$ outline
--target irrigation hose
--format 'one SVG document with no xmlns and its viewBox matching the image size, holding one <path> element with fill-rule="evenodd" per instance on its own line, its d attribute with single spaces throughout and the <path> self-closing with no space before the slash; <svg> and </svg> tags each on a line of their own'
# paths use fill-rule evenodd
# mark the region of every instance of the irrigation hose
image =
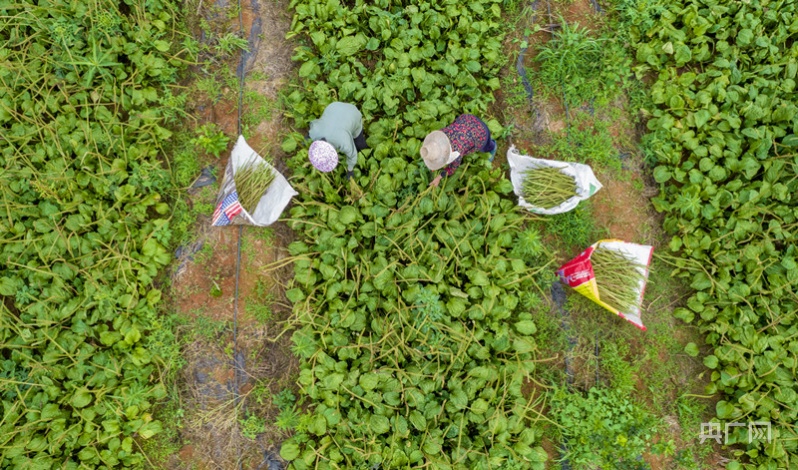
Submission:
<svg viewBox="0 0 798 470">
<path fill-rule="evenodd" d="M 240 391 L 240 379 L 241 371 L 239 370 L 242 365 L 238 360 L 237 337 L 237 318 L 239 303 L 239 297 L 242 243 L 243 233 L 243 225 L 239 225 L 238 229 L 235 277 L 234 315 L 233 324 L 233 355 L 235 402 L 235 410 L 236 426 L 233 428 L 238 432 L 238 424 L 240 421 L 239 411 Z M 245 79 L 245 56 L 243 50 L 240 53 L 240 62 L 237 72 L 239 80 L 239 90 L 237 108 L 237 130 L 239 137 L 242 132 L 242 116 L 243 94 Z M 239 32 L 242 38 L 244 36 L 243 15 L 241 4 L 241 0 L 237 0 L 238 14 Z M 238 470 L 242 470 L 241 446 L 238 440 L 234 438 L 236 445 L 236 460 Z"/>
</svg>

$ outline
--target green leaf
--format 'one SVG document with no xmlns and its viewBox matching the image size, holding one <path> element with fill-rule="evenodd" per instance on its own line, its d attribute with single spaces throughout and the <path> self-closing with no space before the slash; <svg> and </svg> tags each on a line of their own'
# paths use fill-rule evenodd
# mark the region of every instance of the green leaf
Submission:
<svg viewBox="0 0 798 470">
<path fill-rule="evenodd" d="M 681 66 L 688 63 L 692 58 L 692 54 L 689 46 L 682 43 L 678 43 L 675 48 L 675 52 L 674 57 L 677 66 Z"/>
<path fill-rule="evenodd" d="M 794 134 L 789 134 L 782 138 L 781 144 L 787 146 L 794 147 L 798 147 L 798 136 Z"/>
<path fill-rule="evenodd" d="M 380 415 L 373 414 L 370 418 L 369 423 L 371 431 L 376 434 L 384 434 L 389 432 L 391 428 L 389 420 L 387 417 Z"/>
<path fill-rule="evenodd" d="M 318 67 L 315 61 L 308 61 L 303 64 L 300 68 L 298 72 L 299 76 L 305 78 L 309 77 L 315 74 L 314 70 Z"/>
<path fill-rule="evenodd" d="M 42 409 L 40 418 L 44 421 L 49 421 L 60 416 L 61 414 L 60 409 L 58 405 L 53 403 L 47 403 Z"/>
<path fill-rule="evenodd" d="M 699 272 L 694 275 L 691 285 L 692 288 L 698 290 L 704 290 L 708 289 L 712 286 L 712 282 L 707 275 L 703 272 Z"/>
<path fill-rule="evenodd" d="M 745 28 L 740 30 L 737 35 L 736 41 L 739 46 L 745 46 L 750 45 L 754 37 L 753 31 L 749 29 Z"/>
<path fill-rule="evenodd" d="M 70 402 L 73 407 L 78 408 L 83 408 L 87 406 L 92 402 L 93 396 L 91 392 L 87 388 L 83 387 L 76 390 Z"/>
<path fill-rule="evenodd" d="M 717 356 L 712 355 L 711 355 L 704 357 L 703 362 L 705 366 L 711 369 L 715 369 L 718 367 L 719 363 Z"/>
<path fill-rule="evenodd" d="M 672 176 L 670 169 L 666 166 L 661 165 L 654 168 L 653 174 L 655 181 L 659 183 L 664 183 L 670 180 Z"/>
<path fill-rule="evenodd" d="M 518 332 L 524 335 L 533 335 L 537 330 L 535 322 L 531 320 L 525 320 L 527 321 L 522 321 L 515 323 L 515 327 Z"/>
<path fill-rule="evenodd" d="M 300 288 L 292 288 L 285 292 L 286 297 L 293 303 L 295 304 L 302 301 L 305 297 L 304 294 Z"/>
<path fill-rule="evenodd" d="M 675 318 L 680 319 L 686 323 L 691 323 L 696 315 L 688 309 L 682 308 L 675 309 L 673 314 Z"/>
<path fill-rule="evenodd" d="M 694 342 L 690 342 L 685 346 L 684 350 L 689 356 L 694 357 L 698 356 L 699 352 L 699 348 L 698 347 Z"/>
<path fill-rule="evenodd" d="M 435 455 L 441 452 L 442 446 L 436 441 L 432 440 L 428 440 L 423 444 L 422 448 L 425 453 L 429 455 Z"/>
<path fill-rule="evenodd" d="M 454 405 L 456 409 L 460 410 L 465 409 L 468 405 L 468 397 L 463 390 L 459 388 L 455 390 L 450 394 L 450 402 Z"/>
<path fill-rule="evenodd" d="M 22 287 L 23 283 L 19 278 L 1 277 L 0 280 L 0 294 L 8 297 L 12 297 L 16 295 L 19 290 Z"/>
<path fill-rule="evenodd" d="M 488 276 L 484 271 L 478 270 L 471 270 L 467 272 L 472 283 L 477 286 L 485 286 L 489 285 L 489 281 Z"/>
<path fill-rule="evenodd" d="M 361 375 L 358 382 L 359 384 L 364 390 L 369 391 L 374 390 L 378 386 L 379 382 L 379 376 L 375 374 L 371 373 L 366 373 L 368 374 Z"/>
<path fill-rule="evenodd" d="M 323 436 L 327 431 L 327 422 L 326 418 L 322 415 L 313 415 L 310 422 L 307 427 L 308 432 L 317 436 Z"/>
<path fill-rule="evenodd" d="M 141 437 L 145 439 L 148 439 L 163 431 L 162 425 L 160 421 L 151 421 L 146 423 L 140 428 L 138 432 Z"/>
<path fill-rule="evenodd" d="M 285 441 L 281 447 L 280 452 L 280 457 L 287 461 L 292 461 L 296 459 L 300 454 L 300 447 L 296 443 L 289 441 Z"/>
<path fill-rule="evenodd" d="M 696 128 L 702 128 L 709 120 L 711 116 L 710 111 L 703 109 L 698 111 L 694 114 L 694 118 L 696 126 Z"/>
<path fill-rule="evenodd" d="M 416 410 L 412 410 L 409 416 L 409 420 L 410 422 L 416 430 L 421 431 L 425 430 L 427 426 L 427 422 L 425 418 L 422 413 Z"/>
<path fill-rule="evenodd" d="M 731 418 L 734 413 L 735 407 L 731 404 L 725 400 L 721 400 L 716 403 L 716 414 L 719 419 L 727 419 Z"/>
<path fill-rule="evenodd" d="M 361 36 L 347 36 L 337 41 L 336 48 L 341 55 L 345 57 L 355 55 L 366 43 Z"/>
<path fill-rule="evenodd" d="M 343 206 L 340 210 L 338 217 L 339 222 L 345 225 L 349 225 L 355 222 L 357 219 L 359 212 L 357 209 L 351 206 Z"/>
</svg>

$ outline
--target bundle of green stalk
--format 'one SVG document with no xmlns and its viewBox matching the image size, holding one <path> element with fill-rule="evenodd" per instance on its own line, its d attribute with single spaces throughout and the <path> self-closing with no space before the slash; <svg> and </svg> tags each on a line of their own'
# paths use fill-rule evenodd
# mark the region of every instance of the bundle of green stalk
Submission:
<svg viewBox="0 0 798 470">
<path fill-rule="evenodd" d="M 234 180 L 240 203 L 247 212 L 252 213 L 274 179 L 274 172 L 272 168 L 264 162 L 257 160 L 250 160 L 238 168 L 234 175 Z"/>
<path fill-rule="evenodd" d="M 576 195 L 576 183 L 574 178 L 564 173 L 559 169 L 551 167 L 541 167 L 528 170 L 524 172 L 524 178 L 522 186 L 522 191 L 524 200 L 531 205 L 545 209 L 550 209 L 559 205 Z"/>
<path fill-rule="evenodd" d="M 601 301 L 616 308 L 622 312 L 630 312 L 636 310 L 638 305 L 640 287 L 645 278 L 645 266 L 628 256 L 620 252 L 602 247 L 598 245 L 591 255 L 590 260 L 595 275 L 596 283 Z"/>
</svg>

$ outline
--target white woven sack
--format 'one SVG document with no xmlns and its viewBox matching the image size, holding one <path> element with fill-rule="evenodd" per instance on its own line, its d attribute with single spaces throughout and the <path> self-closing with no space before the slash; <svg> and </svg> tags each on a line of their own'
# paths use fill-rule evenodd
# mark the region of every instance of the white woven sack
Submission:
<svg viewBox="0 0 798 470">
<path fill-rule="evenodd" d="M 573 210 L 581 201 L 586 200 L 603 187 L 595 176 L 592 170 L 588 165 L 535 158 L 530 156 L 520 154 L 514 145 L 507 152 L 507 158 L 511 171 L 511 181 L 514 188 L 514 192 L 519 198 L 518 204 L 532 212 L 544 215 L 551 215 L 563 213 Z M 560 169 L 563 173 L 573 177 L 576 184 L 576 192 L 575 196 L 552 208 L 546 209 L 532 205 L 525 201 L 522 194 L 523 176 L 526 170 L 543 167 L 551 167 Z"/>
<path fill-rule="evenodd" d="M 216 203 L 217 211 L 222 203 L 235 189 L 234 174 L 239 167 L 254 159 L 259 160 L 273 169 L 275 176 L 273 181 L 252 213 L 242 210 L 231 219 L 230 224 L 238 225 L 268 226 L 277 221 L 293 196 L 299 195 L 290 185 L 285 177 L 275 169 L 249 146 L 243 136 L 239 136 L 226 168 Z M 223 216 L 221 222 L 213 225 L 227 225 Z"/>
</svg>

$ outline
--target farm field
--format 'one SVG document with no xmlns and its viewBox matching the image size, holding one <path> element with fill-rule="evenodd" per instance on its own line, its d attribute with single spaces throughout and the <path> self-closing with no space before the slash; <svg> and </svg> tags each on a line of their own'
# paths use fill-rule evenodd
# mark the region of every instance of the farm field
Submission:
<svg viewBox="0 0 798 470">
<path fill-rule="evenodd" d="M 305 469 L 798 469 L 796 338 L 797 131 L 795 86 L 798 13 L 790 2 L 520 0 L 376 0 L 109 1 L 33 4 L 0 2 L 0 401 L 0 468 Z M 560 284 L 556 269 L 602 238 L 655 246 L 642 308 L 643 331 Z M 271 227 L 210 226 L 221 178 L 239 134 L 284 175 L 299 194 Z M 511 146 L 530 156 L 588 164 L 604 187 L 572 211 L 554 216 L 535 215 L 517 206 L 506 155 Z M 322 174 L 308 162 L 307 127 L 332 100 L 355 103 L 362 112 L 368 142 L 349 181 L 341 168 Z M 499 145 L 495 159 L 476 152 L 437 188 L 418 154 L 423 138 L 463 112 L 483 117 Z M 770 431 L 751 440 L 753 425 Z"/>
</svg>

